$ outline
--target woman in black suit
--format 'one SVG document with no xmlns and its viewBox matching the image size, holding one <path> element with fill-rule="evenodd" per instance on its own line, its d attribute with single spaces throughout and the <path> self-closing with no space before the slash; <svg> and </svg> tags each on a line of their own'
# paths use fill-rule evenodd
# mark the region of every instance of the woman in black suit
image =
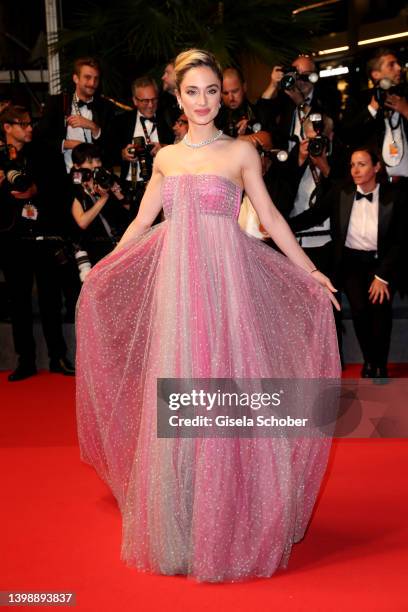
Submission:
<svg viewBox="0 0 408 612">
<path fill-rule="evenodd" d="M 334 250 L 335 270 L 336 281 L 344 291 L 349 301 L 355 331 L 363 354 L 364 364 L 361 373 L 362 377 L 386 378 L 392 323 L 392 300 L 399 278 L 403 255 L 403 247 L 407 231 L 407 208 L 404 195 L 389 184 L 378 184 L 378 178 L 381 168 L 380 160 L 372 150 L 362 148 L 354 151 L 351 157 L 351 173 L 352 183 L 333 190 L 313 208 L 298 216 L 291 225 L 293 230 L 298 231 L 320 223 L 330 216 Z"/>
</svg>

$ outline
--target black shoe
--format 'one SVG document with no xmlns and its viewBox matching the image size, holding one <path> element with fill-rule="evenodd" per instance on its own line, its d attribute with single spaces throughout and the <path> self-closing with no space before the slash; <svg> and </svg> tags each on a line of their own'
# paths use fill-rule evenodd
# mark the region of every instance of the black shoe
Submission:
<svg viewBox="0 0 408 612">
<path fill-rule="evenodd" d="M 67 376 L 75 376 L 75 369 L 69 360 L 65 357 L 61 357 L 57 359 L 54 358 L 50 360 L 49 370 L 53 373 L 59 373 L 63 374 Z"/>
<path fill-rule="evenodd" d="M 378 379 L 388 379 L 388 373 L 386 365 L 381 367 L 376 367 L 374 370 L 374 374 L 373 378 Z"/>
<path fill-rule="evenodd" d="M 375 370 L 375 369 L 372 364 L 366 362 L 365 361 L 362 369 L 361 372 L 361 377 L 364 378 L 374 378 Z"/>
<path fill-rule="evenodd" d="M 13 382 L 20 381 L 35 375 L 37 374 L 37 370 L 35 365 L 23 364 L 19 364 L 15 370 L 8 376 L 8 381 Z"/>
</svg>

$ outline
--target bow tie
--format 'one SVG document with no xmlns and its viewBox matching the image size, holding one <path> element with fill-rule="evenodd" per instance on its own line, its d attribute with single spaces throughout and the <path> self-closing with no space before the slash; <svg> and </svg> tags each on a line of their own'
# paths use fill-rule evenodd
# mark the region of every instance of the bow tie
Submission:
<svg viewBox="0 0 408 612">
<path fill-rule="evenodd" d="M 156 123 L 156 121 L 155 117 L 149 118 L 145 117 L 141 115 L 140 116 L 140 120 L 142 124 L 145 124 L 146 122 L 150 122 L 154 124 Z"/>
<path fill-rule="evenodd" d="M 365 194 L 358 191 L 356 193 L 356 201 L 365 198 L 369 201 L 372 202 L 373 200 L 373 192 Z"/>
<path fill-rule="evenodd" d="M 86 106 L 88 109 L 92 110 L 94 105 L 93 100 L 86 102 L 82 100 L 78 100 L 78 102 L 77 103 L 79 108 Z"/>
</svg>

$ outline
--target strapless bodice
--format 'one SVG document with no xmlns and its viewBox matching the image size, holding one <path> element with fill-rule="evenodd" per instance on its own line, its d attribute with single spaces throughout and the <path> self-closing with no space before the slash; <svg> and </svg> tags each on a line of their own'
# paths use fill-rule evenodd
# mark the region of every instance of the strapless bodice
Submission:
<svg viewBox="0 0 408 612">
<path fill-rule="evenodd" d="M 195 211 L 204 214 L 218 215 L 233 218 L 238 218 L 241 201 L 241 188 L 228 178 L 213 174 L 181 174 L 164 176 L 162 191 L 162 201 L 165 218 L 171 218 L 173 211 L 194 207 Z"/>
</svg>

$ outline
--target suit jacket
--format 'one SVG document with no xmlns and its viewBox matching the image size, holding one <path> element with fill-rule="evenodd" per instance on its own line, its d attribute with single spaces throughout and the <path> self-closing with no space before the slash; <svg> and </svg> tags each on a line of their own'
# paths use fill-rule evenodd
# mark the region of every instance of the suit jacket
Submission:
<svg viewBox="0 0 408 612">
<path fill-rule="evenodd" d="M 42 117 L 39 122 L 34 135 L 48 150 L 51 153 L 60 155 L 63 163 L 62 146 L 62 142 L 66 136 L 66 130 L 64 106 L 64 98 L 63 94 L 57 94 L 49 97 Z M 110 102 L 99 96 L 95 96 L 92 110 L 93 120 L 101 129 L 101 134 L 99 138 L 93 141 L 101 148 L 103 154 L 107 141 L 107 130 L 114 117 L 115 109 L 114 105 Z M 67 100 L 69 111 L 70 114 L 72 95 Z"/>
<path fill-rule="evenodd" d="M 379 108 L 375 117 L 372 116 L 368 108 L 372 95 L 372 90 L 362 92 L 358 99 L 353 98 L 349 98 L 342 122 L 341 127 L 342 138 L 345 143 L 353 147 L 358 146 L 372 147 L 381 151 L 385 133 L 384 109 Z M 403 127 L 408 138 L 408 120 L 401 116 Z M 405 97 L 408 97 L 408 91 L 405 91 Z"/>
<path fill-rule="evenodd" d="M 138 111 L 134 110 L 117 116 L 113 122 L 109 131 L 108 136 L 110 159 L 110 165 L 115 165 L 120 164 L 121 170 L 120 179 L 125 181 L 129 170 L 129 162 L 123 161 L 121 157 L 121 152 L 124 147 L 132 142 Z M 174 142 L 174 135 L 161 114 L 157 113 L 156 116 L 158 137 L 161 144 L 170 144 Z"/>
<path fill-rule="evenodd" d="M 408 220 L 407 209 L 404 194 L 389 184 L 380 185 L 379 200 L 378 232 L 377 253 L 377 265 L 374 273 L 394 286 L 400 284 L 406 256 L 406 235 L 408 227 Z M 338 277 L 344 257 L 344 251 L 348 228 L 356 190 L 355 185 L 344 184 L 334 188 L 312 208 L 297 216 L 291 224 L 292 230 L 305 229 L 321 223 L 330 216 L 331 223 L 331 232 L 334 245 L 334 258 L 336 273 Z"/>
</svg>

